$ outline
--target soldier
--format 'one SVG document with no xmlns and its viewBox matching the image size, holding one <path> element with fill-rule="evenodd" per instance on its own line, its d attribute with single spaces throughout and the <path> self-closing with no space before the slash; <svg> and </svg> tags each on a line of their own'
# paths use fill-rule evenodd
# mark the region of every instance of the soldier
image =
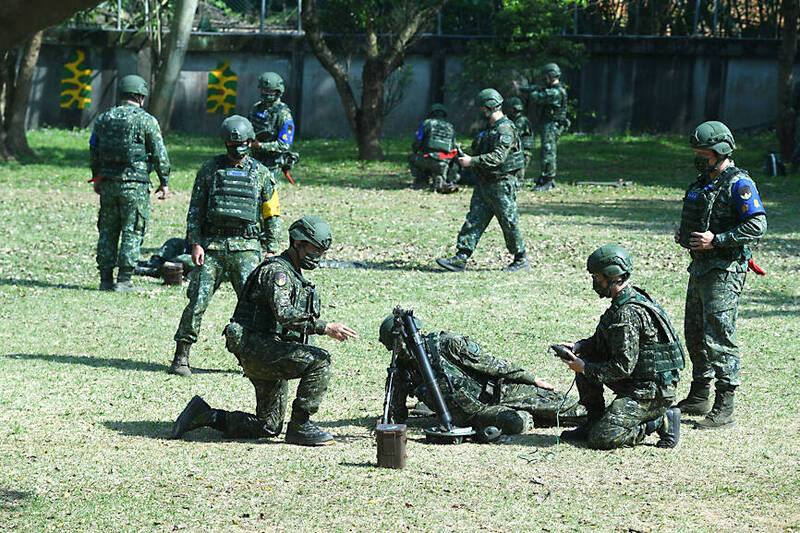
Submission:
<svg viewBox="0 0 800 533">
<path fill-rule="evenodd" d="M 492 218 L 496 217 L 502 229 L 507 248 L 514 258 L 504 270 L 509 271 L 530 270 L 530 265 L 526 256 L 525 245 L 518 227 L 519 217 L 516 201 L 516 184 L 524 165 L 522 145 L 513 122 L 504 115 L 501 108 L 504 99 L 496 90 L 489 88 L 479 92 L 474 101 L 488 119 L 488 127 L 472 145 L 478 150 L 476 156 L 462 155 L 458 160 L 463 169 L 474 167 L 478 180 L 471 198 L 469 211 L 457 239 L 457 254 L 451 258 L 440 258 L 436 261 L 441 267 L 454 272 L 463 272 L 470 257 Z"/>
<path fill-rule="evenodd" d="M 226 275 L 239 295 L 247 277 L 260 262 L 262 251 L 268 255 L 276 253 L 280 245 L 280 208 L 277 187 L 268 170 L 247 153 L 254 135 L 252 126 L 246 118 L 234 114 L 222 121 L 221 136 L 228 151 L 205 162 L 196 176 L 187 216 L 187 239 L 191 245 L 192 262 L 199 267 L 192 275 L 187 292 L 188 300 L 175 335 L 176 349 L 169 373 L 190 377 L 189 356 L 191 345 L 196 342 L 203 315 L 222 280 Z"/>
<path fill-rule="evenodd" d="M 265 72 L 259 78 L 259 86 L 261 90 L 261 100 L 253 105 L 249 114 L 249 118 L 254 127 L 256 138 L 251 145 L 252 155 L 274 173 L 279 169 L 288 172 L 299 159 L 299 154 L 290 150 L 294 140 L 295 126 L 291 112 L 288 106 L 280 100 L 284 92 L 284 82 L 281 76 L 274 72 Z"/>
<path fill-rule="evenodd" d="M 535 191 L 544 191 L 552 189 L 556 186 L 555 180 L 557 167 L 557 143 L 561 135 L 570 126 L 570 120 L 566 117 L 568 100 L 566 91 L 559 81 L 561 73 L 559 66 L 555 63 L 548 63 L 541 68 L 545 87 L 529 86 L 519 87 L 515 81 L 514 86 L 519 88 L 528 98 L 530 103 L 535 104 L 535 125 L 536 133 L 540 138 L 540 176 L 536 181 Z"/>
<path fill-rule="evenodd" d="M 141 107 L 148 93 L 147 83 L 138 75 L 127 75 L 119 82 L 120 104 L 100 115 L 96 120 L 90 142 L 92 180 L 94 191 L 101 197 L 97 224 L 99 235 L 97 246 L 97 262 L 100 275 L 99 290 L 124 292 L 136 290 L 131 280 L 140 252 L 140 247 L 147 228 L 150 211 L 150 168 L 155 169 L 160 182 L 157 192 L 162 200 L 167 197 L 170 165 L 157 120 Z M 116 286 L 113 280 L 113 268 L 119 266 Z"/>
<path fill-rule="evenodd" d="M 728 127 L 717 121 L 708 121 L 699 125 L 690 136 L 690 143 L 695 153 L 695 166 L 700 173 L 684 197 L 680 228 L 675 232 L 675 241 L 689 250 L 692 260 L 688 269 L 690 274 L 685 305 L 685 338 L 693 368 L 690 392 L 677 406 L 686 414 L 707 415 L 695 425 L 702 429 L 714 429 L 734 424 L 734 391 L 740 384 L 740 358 L 735 336 L 739 297 L 743 289 L 751 253 L 750 246 L 757 243 L 767 230 L 766 213 L 754 182 L 747 172 L 736 167 L 730 155 L 735 149 L 734 139 Z M 715 397 L 713 407 L 709 400 L 711 381 L 716 376 Z"/>
<path fill-rule="evenodd" d="M 173 425 L 172 438 L 179 438 L 186 432 L 205 425 L 221 431 L 229 438 L 271 438 L 281 434 L 285 412 L 289 379 L 300 379 L 285 437 L 286 443 L 310 446 L 333 444 L 332 434 L 318 428 L 309 418 L 317 411 L 327 388 L 330 377 L 330 356 L 327 351 L 309 344 L 309 334 L 326 335 L 340 341 L 357 337 L 356 332 L 344 324 L 320 321 L 320 299 L 313 284 L 305 279 L 301 271 L 315 269 L 332 241 L 330 226 L 318 216 L 304 216 L 289 227 L 290 247 L 280 255 L 265 259 L 248 278 L 230 322 L 224 331 L 227 349 L 237 356 L 245 374 L 254 385 L 256 397 L 256 415 L 212 409 L 198 395 L 192 399 Z"/>
<path fill-rule="evenodd" d="M 587 269 L 592 277 L 594 291 L 602 298 L 612 298 L 611 307 L 603 314 L 593 336 L 575 343 L 560 343 L 569 349 L 570 360 L 563 360 L 575 373 L 581 403 L 588 409 L 588 421 L 580 427 L 561 433 L 564 439 L 587 440 L 591 448 L 606 449 L 638 445 L 649 434 L 657 432 L 660 437 L 657 447 L 674 448 L 679 441 L 680 409 L 670 407 L 675 397 L 675 387 L 679 380 L 679 372 L 684 366 L 684 353 L 680 342 L 664 310 L 646 292 L 628 283 L 634 265 L 627 251 L 619 245 L 609 244 L 596 249 L 587 259 Z M 604 384 L 617 394 L 615 400 L 606 409 L 603 395 Z"/>
<path fill-rule="evenodd" d="M 524 112 L 523 104 L 521 99 L 517 97 L 512 97 L 507 102 L 508 110 L 508 116 L 514 123 L 521 140 L 523 149 L 525 165 L 522 172 L 521 181 L 524 181 L 525 174 L 532 157 L 532 151 L 535 145 L 535 141 L 532 124 Z"/>
<path fill-rule="evenodd" d="M 190 273 L 196 267 L 192 261 L 191 256 L 191 245 L 190 247 L 184 238 L 169 238 L 147 261 L 138 261 L 134 273 L 136 275 L 154 277 L 160 277 L 163 265 L 168 262 L 179 263 L 183 266 L 183 274 L 186 278 Z"/>
<path fill-rule="evenodd" d="M 453 125 L 446 120 L 447 110 L 443 105 L 438 103 L 432 105 L 427 119 L 422 122 L 415 134 L 415 138 L 412 144 L 412 152 L 409 157 L 409 169 L 414 179 L 413 186 L 417 188 L 427 187 L 431 176 L 430 183 L 435 191 L 444 194 L 455 192 L 459 190 L 455 184 L 458 178 L 455 161 L 457 142 Z"/>
<path fill-rule="evenodd" d="M 447 331 L 422 335 L 422 336 L 447 407 L 456 425 L 471 426 L 478 431 L 493 425 L 506 434 L 517 434 L 533 427 L 554 425 L 560 407 L 559 422 L 563 425 L 573 425 L 585 420 L 586 410 L 575 401 L 556 391 L 553 386 L 505 359 L 497 358 L 486 352 L 470 338 Z M 404 345 L 398 354 L 396 379 L 390 409 L 395 423 L 403 423 L 408 415 L 406 400 L 408 396 L 415 396 L 429 406 L 436 404 L 432 396 L 424 387 L 425 380 L 414 358 Z M 396 335 L 393 331 L 394 315 L 388 315 L 382 323 L 379 332 L 379 340 L 388 350 L 392 351 Z M 423 325 L 414 317 L 418 329 Z"/>
</svg>

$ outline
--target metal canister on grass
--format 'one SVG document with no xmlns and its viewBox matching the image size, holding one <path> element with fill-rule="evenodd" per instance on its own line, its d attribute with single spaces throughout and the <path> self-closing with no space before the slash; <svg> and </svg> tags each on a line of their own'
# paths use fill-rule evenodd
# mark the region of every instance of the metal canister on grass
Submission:
<svg viewBox="0 0 800 533">
<path fill-rule="evenodd" d="M 164 282 L 164 285 L 181 285 L 183 276 L 183 266 L 181 263 L 171 262 L 165 262 L 162 267 L 161 271 Z"/>
<path fill-rule="evenodd" d="M 406 444 L 407 440 L 405 424 L 378 424 L 376 428 L 377 454 L 377 463 L 379 467 L 402 469 L 406 464 Z"/>
</svg>

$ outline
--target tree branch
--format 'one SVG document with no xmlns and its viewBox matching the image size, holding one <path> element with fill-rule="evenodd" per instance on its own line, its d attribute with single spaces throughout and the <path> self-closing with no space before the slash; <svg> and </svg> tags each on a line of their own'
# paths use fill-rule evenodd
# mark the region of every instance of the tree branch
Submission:
<svg viewBox="0 0 800 533">
<path fill-rule="evenodd" d="M 387 52 L 384 63 L 385 72 L 387 76 L 399 67 L 403 63 L 405 56 L 405 52 L 412 41 L 417 35 L 422 25 L 428 20 L 439 12 L 449 0 L 441 0 L 432 6 L 421 10 L 401 29 L 396 38 L 390 45 Z"/>
</svg>

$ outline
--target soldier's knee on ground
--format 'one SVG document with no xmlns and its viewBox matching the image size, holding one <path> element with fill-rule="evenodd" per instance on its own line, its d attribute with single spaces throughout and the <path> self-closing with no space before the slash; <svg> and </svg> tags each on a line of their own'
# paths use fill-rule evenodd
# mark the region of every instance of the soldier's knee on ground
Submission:
<svg viewBox="0 0 800 533">
<path fill-rule="evenodd" d="M 277 427 L 270 427 L 265 421 L 258 418 L 251 414 L 240 411 L 225 412 L 225 425 L 222 429 L 228 438 L 254 439 L 263 438 L 270 438 L 279 435 L 282 429 L 282 424 Z"/>
<path fill-rule="evenodd" d="M 587 443 L 592 449 L 607 450 L 621 447 L 624 443 L 627 432 L 624 428 L 614 427 L 608 424 L 602 422 L 598 422 L 591 426 L 587 438 Z"/>
<path fill-rule="evenodd" d="M 511 410 L 502 412 L 498 415 L 495 421 L 495 424 L 504 434 L 511 435 L 523 433 L 532 423 L 532 419 L 529 413 Z"/>
</svg>

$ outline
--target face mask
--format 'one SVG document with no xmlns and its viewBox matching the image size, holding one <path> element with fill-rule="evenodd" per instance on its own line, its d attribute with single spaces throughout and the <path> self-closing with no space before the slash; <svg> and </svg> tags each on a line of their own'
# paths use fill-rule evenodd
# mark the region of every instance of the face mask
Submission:
<svg viewBox="0 0 800 533">
<path fill-rule="evenodd" d="M 261 95 L 262 97 L 262 101 L 266 103 L 271 103 L 275 102 L 278 98 L 278 93 L 274 91 L 262 91 Z"/>
<path fill-rule="evenodd" d="M 316 269 L 319 265 L 323 255 L 322 253 L 316 253 L 309 252 L 305 256 L 300 262 L 301 268 L 305 270 L 311 270 Z"/>
<path fill-rule="evenodd" d="M 600 298 L 606 297 L 610 297 L 610 287 L 603 287 L 601 280 L 593 277 L 592 286 L 593 290 L 597 293 Z"/>
<path fill-rule="evenodd" d="M 249 154 L 249 143 L 242 143 L 240 144 L 230 144 L 226 145 L 227 152 L 230 157 L 237 160 L 242 158 Z"/>
</svg>

